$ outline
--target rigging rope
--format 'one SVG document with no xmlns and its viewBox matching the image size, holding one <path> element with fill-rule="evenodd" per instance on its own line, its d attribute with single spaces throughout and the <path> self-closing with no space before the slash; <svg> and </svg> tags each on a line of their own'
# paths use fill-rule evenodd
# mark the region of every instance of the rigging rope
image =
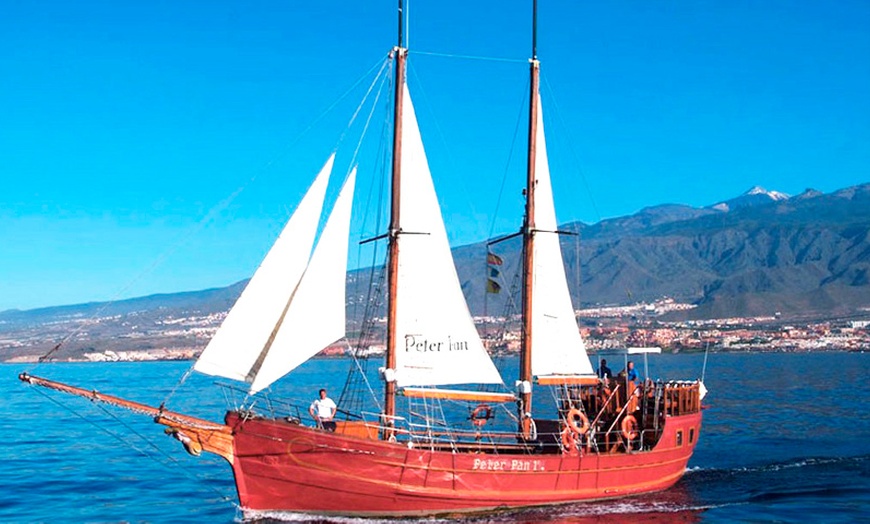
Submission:
<svg viewBox="0 0 870 524">
<path fill-rule="evenodd" d="M 198 233 L 221 212 L 226 209 L 253 180 L 253 177 L 250 181 L 238 188 L 226 198 L 210 209 L 205 216 L 181 236 L 166 250 L 157 257 L 150 265 L 117 291 L 111 299 L 103 304 L 89 317 L 77 327 L 62 338 L 60 342 L 44 355 L 39 358 L 36 364 L 26 371 L 34 371 L 41 363 L 45 362 L 69 340 L 78 334 L 87 327 L 93 324 L 104 311 L 121 300 L 120 297 L 134 285 L 161 265 L 182 246 L 187 244 L 189 239 Z"/>
<path fill-rule="evenodd" d="M 508 157 L 504 167 L 502 180 L 500 185 L 495 207 L 490 224 L 488 239 L 493 238 L 496 222 L 507 182 L 514 151 L 521 124 L 524 111 L 522 101 L 517 116 L 515 128 L 509 149 Z M 512 285 L 507 295 L 506 302 L 506 307 L 504 308 L 505 318 L 509 317 L 508 316 L 507 304 L 513 304 L 513 298 L 514 290 Z M 485 318 L 489 319 L 489 294 L 485 289 L 484 296 L 484 314 Z M 484 269 L 486 272 L 485 278 L 489 278 L 489 267 L 488 260 L 484 261 Z M 529 81 L 527 81 L 523 92 L 527 92 L 529 87 Z M 502 336 L 507 327 L 502 323 Z M 489 246 L 487 246 L 487 253 L 490 252 Z M 489 332 L 489 324 L 485 326 Z"/>
<path fill-rule="evenodd" d="M 375 70 L 380 63 L 382 68 L 384 61 L 389 61 L 389 53 L 386 59 L 381 58 L 352 84 L 338 99 L 325 110 L 301 132 L 299 136 L 290 144 L 286 147 L 284 151 L 269 164 L 273 163 L 281 158 L 294 146 L 318 123 L 340 103 L 355 90 L 357 86 Z"/>
<path fill-rule="evenodd" d="M 421 94 L 421 103 L 417 107 L 424 107 L 430 115 L 428 118 L 433 124 L 437 132 L 438 137 L 446 154 L 445 155 L 449 169 L 444 170 L 453 173 L 462 172 L 455 168 L 456 164 L 451 148 L 439 123 L 439 119 L 432 110 L 432 104 L 429 103 L 429 98 L 424 88 L 425 83 L 421 81 L 413 64 L 409 61 L 408 70 L 415 80 L 418 87 L 414 88 Z M 466 206 L 471 209 L 472 215 L 477 216 L 478 212 L 471 195 L 476 193 L 470 190 L 466 184 L 467 177 L 459 176 L 458 183 L 462 188 L 461 194 L 465 199 Z"/>
<path fill-rule="evenodd" d="M 558 120 L 562 127 L 567 138 L 568 146 L 577 167 L 577 171 L 587 191 L 591 205 L 598 221 L 602 220 L 601 214 L 599 210 L 584 172 L 580 167 L 580 162 L 579 157 L 573 145 L 575 143 L 567 125 L 562 117 L 562 113 L 555 95 L 546 75 L 541 75 L 544 81 L 544 85 L 553 103 Z"/>
<path fill-rule="evenodd" d="M 176 383 L 160 405 L 161 409 L 165 406 L 174 395 L 179 387 L 186 381 L 193 372 L 195 366 L 191 365 L 185 372 L 180 379 Z"/>
<path fill-rule="evenodd" d="M 528 59 L 517 59 L 502 57 L 492 57 L 469 55 L 453 54 L 434 52 L 416 51 L 409 51 L 409 54 L 424 55 L 429 56 L 475 60 L 499 62 L 522 63 L 528 63 Z"/>
<path fill-rule="evenodd" d="M 568 147 L 573 157 L 577 171 L 585 188 L 594 213 L 600 223 L 602 219 L 601 214 L 594 198 L 587 178 L 584 171 L 580 167 L 580 162 L 579 157 L 574 146 L 574 141 L 566 124 L 554 92 L 546 76 L 543 76 L 545 89 L 546 89 L 553 104 L 557 118 L 567 139 Z M 575 238 L 575 284 L 572 299 L 573 303 L 578 309 L 581 305 L 580 295 L 581 275 L 580 228 L 579 220 L 574 220 Z"/>
<path fill-rule="evenodd" d="M 376 310 L 380 303 L 378 299 L 383 281 L 384 272 L 380 272 L 377 284 L 375 282 L 379 243 L 373 242 L 372 261 L 369 266 L 368 289 L 364 301 L 365 305 L 356 344 L 350 353 L 352 364 L 348 370 L 347 378 L 339 399 L 339 404 L 355 406 L 362 412 L 362 402 L 357 389 L 360 381 L 364 383 L 379 411 L 382 409 L 379 399 L 369 381 L 367 373 L 368 355 L 361 359 L 359 353 L 364 342 L 374 327 L 374 318 L 373 309 Z M 365 209 L 370 209 L 375 188 L 375 180 L 379 181 L 378 192 L 378 203 L 376 207 L 375 226 L 376 230 L 381 228 L 385 186 L 385 177 L 373 177 L 366 200 Z M 379 150 L 381 154 L 372 172 L 378 172 L 386 168 L 387 164 L 386 144 L 387 144 L 390 119 L 389 111 L 385 111 L 385 117 L 382 124 Z M 389 66 L 379 89 L 376 101 L 373 105 L 366 124 L 367 129 L 384 89 L 384 83 L 392 77 L 393 60 L 387 60 Z M 362 280 L 359 270 L 354 281 L 355 296 L 360 296 L 359 290 Z M 363 221 L 360 227 L 361 239 L 365 234 L 369 212 L 363 212 Z M 357 245 L 357 261 L 362 259 L 363 242 Z M 354 301 L 352 312 L 353 318 L 357 318 L 359 301 Z M 358 154 L 360 142 L 353 156 Z M 388 83 L 388 89 L 392 88 L 392 83 Z"/>
<path fill-rule="evenodd" d="M 99 409 L 119 423 L 151 447 L 155 449 L 164 457 L 169 460 L 171 464 L 161 461 L 154 455 L 143 450 L 124 438 L 55 398 L 49 393 L 38 388 L 34 390 L 56 405 L 108 435 L 132 450 L 164 467 L 173 471 L 172 466 L 178 467 L 187 476 L 199 484 L 203 484 L 224 502 L 228 502 L 238 510 L 240 506 L 231 500 L 234 498 L 201 481 L 209 479 L 193 474 L 176 459 L 161 449 L 153 442 L 119 418 L 100 403 L 93 403 Z"/>
<path fill-rule="evenodd" d="M 381 78 L 381 87 L 386 78 L 384 71 L 392 61 L 388 58 L 382 62 L 381 68 L 375 76 L 358 106 L 352 115 L 346 128 L 340 136 L 337 142 L 336 149 L 342 142 L 349 131 L 367 100 L 379 78 Z M 373 104 L 372 112 L 370 112 L 363 131 L 359 140 L 350 164 L 352 167 L 355 162 L 358 152 L 367 131 L 369 122 L 382 92 L 380 87 L 378 93 Z"/>
<path fill-rule="evenodd" d="M 701 376 L 701 381 L 703 382 L 705 380 L 707 363 L 708 356 L 709 350 L 709 341 L 708 339 L 705 349 L 704 357 Z"/>
<path fill-rule="evenodd" d="M 298 135 L 296 139 L 285 147 L 281 152 L 263 166 L 259 171 L 263 171 L 283 157 L 297 143 L 320 121 L 328 114 L 358 86 L 377 67 L 378 63 L 371 67 L 359 78 L 345 92 Z M 383 74 L 385 68 L 390 62 L 389 58 L 380 60 L 381 68 L 375 76 L 362 100 L 352 115 L 346 127 L 337 141 L 335 149 L 342 143 L 357 117 L 368 99 L 371 92 L 378 80 Z M 164 400 L 162 406 L 170 400 L 177 390 L 186 380 L 193 371 L 193 364 L 179 380 Z M 352 166 L 360 147 L 358 143 L 351 165 Z M 360 144 L 365 135 L 368 125 L 368 120 L 360 140 Z M 233 200 L 245 187 L 238 189 L 232 197 Z M 246 185 L 250 185 L 259 173 L 256 173 Z M 225 207 L 230 203 L 226 202 Z M 377 104 L 377 98 L 374 104 Z"/>
<path fill-rule="evenodd" d="M 368 131 L 372 116 L 377 108 L 383 89 L 384 82 L 389 76 L 389 74 L 384 74 L 385 68 L 388 73 L 391 69 L 392 61 L 388 55 L 386 59 L 382 61 L 380 69 L 373 79 L 361 101 L 353 113 L 346 127 L 337 141 L 335 148 L 337 150 L 340 145 L 344 140 L 369 98 L 380 78 L 380 84 L 375 99 L 369 112 L 351 159 L 348 170 L 348 175 L 352 170 L 358 157 L 358 154 Z M 243 403 L 247 402 L 251 395 L 246 395 Z M 249 408 L 253 410 L 253 402 Z M 271 392 L 271 386 L 266 391 Z M 335 107 L 335 103 L 331 107 Z"/>
<path fill-rule="evenodd" d="M 195 224 L 165 251 L 156 258 L 154 262 L 115 293 L 111 299 L 102 305 L 89 317 L 82 323 L 61 339 L 61 341 L 37 360 L 36 364 L 25 371 L 32 372 L 42 363 L 46 361 L 73 337 L 90 325 L 108 308 L 121 300 L 120 297 L 134 285 L 161 265 L 182 246 L 187 244 L 189 239 L 198 233 L 219 214 L 224 210 L 246 189 L 254 182 L 259 175 L 285 156 L 291 149 L 305 137 L 310 130 L 328 114 L 342 101 L 366 78 L 380 65 L 382 69 L 385 59 L 381 58 L 362 75 L 332 104 L 325 110 L 275 156 L 253 172 L 248 181 L 234 191 L 227 197 L 209 210 L 204 217 Z"/>
<path fill-rule="evenodd" d="M 524 111 L 523 103 L 521 101 L 519 111 L 517 117 L 515 128 L 509 150 L 508 158 L 505 164 L 502 181 L 500 186 L 495 209 L 492 220 L 490 225 L 489 238 L 493 238 L 496 221 L 502 200 L 507 180 L 511 162 L 513 157 L 513 153 L 518 137 Z M 529 81 L 527 81 L 523 92 L 527 92 L 529 88 Z"/>
<path fill-rule="evenodd" d="M 349 125 L 351 125 L 371 92 L 378 78 L 382 77 L 374 102 L 365 122 L 363 130 L 355 149 L 350 163 L 351 169 L 356 162 L 361 147 L 369 128 L 370 123 L 376 109 L 382 93 L 383 93 L 383 86 L 389 75 L 382 75 L 387 64 L 391 64 L 392 60 L 388 60 L 382 67 L 377 76 L 370 86 L 365 96 L 363 101 L 357 109 L 353 116 Z"/>
</svg>

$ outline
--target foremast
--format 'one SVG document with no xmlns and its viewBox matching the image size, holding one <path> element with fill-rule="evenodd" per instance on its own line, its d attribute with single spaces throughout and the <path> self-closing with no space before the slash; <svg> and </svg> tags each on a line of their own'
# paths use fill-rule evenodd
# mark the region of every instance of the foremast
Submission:
<svg viewBox="0 0 870 524">
<path fill-rule="evenodd" d="M 531 439 L 532 383 L 532 337 L 534 262 L 535 221 L 536 149 L 538 117 L 538 101 L 540 65 L 536 53 L 537 0 L 533 0 L 532 55 L 530 62 L 530 86 L 528 136 L 526 199 L 525 213 L 522 231 L 523 237 L 522 294 L 522 333 L 519 375 L 519 431 L 524 439 Z"/>
<path fill-rule="evenodd" d="M 399 253 L 398 237 L 401 231 L 400 217 L 402 128 L 403 98 L 407 52 L 403 40 L 403 0 L 398 0 L 398 43 L 393 52 L 395 63 L 394 117 L 392 159 L 391 192 L 391 217 L 390 221 L 388 251 L 387 344 L 385 368 L 384 430 L 381 435 L 386 441 L 394 436 L 396 382 L 389 372 L 396 369 L 397 363 L 396 357 L 397 347 L 397 304 Z"/>
</svg>

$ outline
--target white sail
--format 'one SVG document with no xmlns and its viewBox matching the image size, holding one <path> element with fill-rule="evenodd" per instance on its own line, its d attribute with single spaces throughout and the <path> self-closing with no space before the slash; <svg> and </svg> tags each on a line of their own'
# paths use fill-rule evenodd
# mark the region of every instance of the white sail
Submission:
<svg viewBox="0 0 870 524">
<path fill-rule="evenodd" d="M 340 193 L 332 212 L 326 224 L 306 270 L 299 283 L 267 353 L 255 375 L 249 391 L 253 394 L 265 388 L 303 363 L 333 342 L 345 336 L 346 326 L 346 278 L 350 221 L 356 171 L 355 167 Z"/>
<path fill-rule="evenodd" d="M 396 297 L 396 380 L 398 386 L 411 386 L 480 383 L 503 383 L 498 371 L 486 352 L 474 325 L 459 283 L 408 88 L 404 86 L 402 137 L 400 226 L 403 233 L 399 237 L 398 293 Z"/>
<path fill-rule="evenodd" d="M 308 263 L 321 213 L 328 181 L 334 160 L 334 153 L 327 161 L 274 244 L 218 330 L 195 364 L 194 369 L 203 373 L 245 382 L 250 371 L 267 345 Z"/>
<path fill-rule="evenodd" d="M 559 234 L 555 233 L 557 226 L 545 141 L 541 100 L 537 97 L 538 117 L 536 139 L 535 186 L 534 199 L 536 235 L 534 243 L 532 342 L 532 374 L 536 376 L 551 375 L 594 375 L 593 369 L 578 329 L 567 283 L 559 241 Z"/>
</svg>

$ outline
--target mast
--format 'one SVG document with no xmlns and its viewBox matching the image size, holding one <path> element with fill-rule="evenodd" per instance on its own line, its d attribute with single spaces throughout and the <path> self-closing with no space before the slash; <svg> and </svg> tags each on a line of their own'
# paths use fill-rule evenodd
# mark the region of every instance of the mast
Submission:
<svg viewBox="0 0 870 524">
<path fill-rule="evenodd" d="M 391 195 L 391 216 L 389 230 L 388 265 L 388 289 L 387 346 L 385 366 L 387 371 L 385 379 L 384 424 L 383 438 L 387 440 L 394 436 L 393 425 L 395 414 L 395 404 L 396 384 L 392 370 L 396 370 L 396 357 L 397 343 L 395 335 L 397 326 L 396 317 L 399 248 L 398 237 L 401 230 L 400 221 L 401 158 L 403 97 L 405 77 L 405 63 L 407 55 L 407 49 L 403 47 L 403 0 L 398 0 L 398 43 L 394 50 L 394 56 L 396 63 L 395 73 L 394 114 L 394 130 L 392 160 Z"/>
<path fill-rule="evenodd" d="M 533 0 L 532 55 L 530 62 L 530 85 L 527 170 L 526 203 L 523 230 L 522 331 L 522 339 L 520 359 L 520 399 L 519 406 L 520 432 L 525 440 L 531 437 L 532 381 L 531 359 L 532 355 L 532 294 L 534 271 L 535 203 L 534 195 L 536 182 L 535 166 L 536 162 L 536 143 L 538 114 L 539 64 L 536 53 L 537 0 Z"/>
</svg>

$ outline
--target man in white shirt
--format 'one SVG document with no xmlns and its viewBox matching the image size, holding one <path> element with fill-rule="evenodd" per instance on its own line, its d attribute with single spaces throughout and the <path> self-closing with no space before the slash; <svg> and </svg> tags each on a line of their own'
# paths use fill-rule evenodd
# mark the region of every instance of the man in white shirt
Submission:
<svg viewBox="0 0 870 524">
<path fill-rule="evenodd" d="M 335 431 L 336 425 L 333 420 L 337 407 L 333 400 L 328 397 L 326 389 L 320 389 L 319 394 L 320 398 L 314 401 L 309 408 L 309 412 L 316 422 L 318 427 L 322 428 L 329 431 Z"/>
</svg>

